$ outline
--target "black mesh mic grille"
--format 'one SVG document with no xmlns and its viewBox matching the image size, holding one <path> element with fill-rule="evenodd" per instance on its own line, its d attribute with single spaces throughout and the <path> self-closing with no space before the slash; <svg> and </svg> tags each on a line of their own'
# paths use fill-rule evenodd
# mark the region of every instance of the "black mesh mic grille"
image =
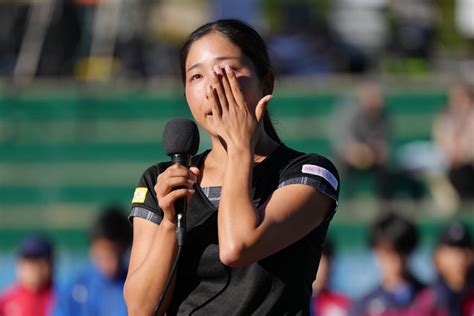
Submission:
<svg viewBox="0 0 474 316">
<path fill-rule="evenodd" d="M 174 119 L 169 121 L 166 125 L 164 129 L 163 136 L 163 144 L 164 150 L 167 155 L 180 154 L 195 155 L 199 147 L 199 132 L 196 124 L 192 120 L 186 119 Z"/>
</svg>

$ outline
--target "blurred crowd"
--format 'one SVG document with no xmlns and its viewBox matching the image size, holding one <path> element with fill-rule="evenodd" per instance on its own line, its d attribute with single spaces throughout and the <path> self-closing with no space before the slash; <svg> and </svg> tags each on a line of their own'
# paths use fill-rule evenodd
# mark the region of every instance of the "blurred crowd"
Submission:
<svg viewBox="0 0 474 316">
<path fill-rule="evenodd" d="M 67 77 L 82 80 L 141 79 L 159 76 L 177 77 L 180 43 L 190 30 L 207 21 L 222 18 L 239 18 L 258 28 L 267 40 L 276 69 L 282 75 L 320 75 L 338 73 L 369 73 L 373 71 L 427 71 L 433 67 L 441 49 L 452 48 L 452 54 L 472 53 L 474 40 L 474 0 L 439 1 L 429 0 L 304 0 L 300 1 L 280 0 L 179 0 L 45 0 L 39 1 L 0 1 L 0 77 L 26 80 L 39 77 Z M 369 293 L 361 293 L 359 298 L 350 298 L 331 289 L 330 281 L 338 251 L 329 239 L 325 243 L 316 281 L 313 285 L 313 315 L 388 316 L 393 315 L 474 316 L 474 254 L 472 237 L 463 222 L 454 222 L 440 229 L 432 255 L 432 263 L 437 276 L 426 284 L 410 271 L 408 262 L 419 241 L 417 226 L 408 219 L 383 207 L 403 190 L 414 200 L 419 199 L 425 186 L 439 207 L 450 214 L 465 204 L 472 209 L 474 198 L 474 97 L 472 88 L 464 82 L 455 83 L 448 89 L 446 105 L 433 121 L 431 141 L 408 144 L 396 156 L 392 151 L 393 126 L 382 88 L 374 80 L 362 80 L 352 97 L 339 104 L 334 114 L 338 128 L 332 134 L 332 146 L 341 175 L 343 191 L 349 199 L 358 194 L 359 178 L 369 176 L 375 183 L 376 196 L 381 203 L 379 215 L 372 223 L 368 241 L 381 274 L 380 284 Z M 127 315 L 122 293 L 132 235 L 126 212 L 117 206 L 103 209 L 89 229 L 89 265 L 61 286 L 55 278 L 55 267 L 58 263 L 54 244 L 44 235 L 28 235 L 18 246 L 15 283 L 0 291 L 0 316 Z M 398 160 L 395 165 L 390 160 L 395 156 Z"/>
<path fill-rule="evenodd" d="M 316 280 L 313 285 L 313 296 L 312 307 L 313 315 L 330 316 L 341 316 L 345 315 L 356 316 L 388 316 L 392 315 L 403 316 L 471 316 L 474 312 L 474 252 L 471 235 L 465 226 L 459 222 L 454 222 L 441 229 L 432 255 L 433 265 L 436 271 L 436 277 L 428 284 L 423 283 L 409 268 L 409 259 L 419 240 L 417 228 L 410 220 L 392 212 L 388 212 L 374 221 L 369 233 L 369 240 L 380 275 L 380 283 L 372 290 L 351 301 L 349 297 L 331 290 L 330 285 L 331 268 L 335 251 L 330 240 L 326 240 Z"/>
<path fill-rule="evenodd" d="M 325 241 L 316 279 L 313 284 L 312 315 L 329 316 L 379 316 L 402 315 L 427 316 L 472 316 L 474 312 L 474 252 L 472 236 L 463 222 L 455 221 L 440 229 L 432 255 L 432 262 L 437 276 L 428 283 L 423 283 L 409 268 L 410 256 L 418 245 L 419 235 L 416 225 L 407 218 L 387 210 L 372 223 L 368 235 L 368 244 L 371 248 L 380 273 L 380 284 L 368 293 L 360 293 L 359 297 L 351 298 L 331 289 L 332 264 L 337 256 L 335 247 L 329 238 Z M 126 316 L 127 312 L 122 293 L 126 275 L 127 263 L 131 241 L 131 226 L 123 210 L 109 207 L 100 213 L 89 230 L 89 246 L 90 264 L 73 276 L 63 285 L 58 285 L 55 279 L 54 267 L 57 262 L 52 242 L 46 236 L 34 234 L 26 236 L 19 245 L 16 264 L 16 282 L 0 292 L 0 315 L 5 316 Z"/>
<path fill-rule="evenodd" d="M 178 50 L 182 39 L 195 27 L 208 21 L 220 18 L 238 18 L 253 25 L 265 36 L 278 72 L 284 75 L 317 75 L 333 73 L 363 73 L 371 70 L 412 73 L 429 71 L 438 64 L 434 59 L 446 55 L 452 59 L 470 55 L 473 49 L 474 23 L 471 16 L 474 6 L 473 0 L 440 1 L 372 0 L 303 0 L 299 1 L 281 0 L 236 1 L 226 0 L 109 0 L 45 0 L 39 1 L 12 0 L 0 2 L 0 76 L 22 78 L 65 76 L 80 79 L 144 78 L 158 76 L 177 76 Z"/>
<path fill-rule="evenodd" d="M 16 282 L 3 290 L 0 295 L 0 315 L 5 316 L 81 316 L 93 315 L 100 316 L 127 316 L 127 311 L 122 292 L 127 273 L 129 250 L 132 239 L 132 227 L 121 207 L 112 206 L 104 208 L 95 220 L 89 230 L 88 241 L 90 264 L 70 277 L 64 284 L 59 285 L 54 278 L 54 268 L 57 261 L 54 254 L 54 245 L 45 235 L 35 234 L 28 235 L 23 239 L 18 248 L 16 268 Z"/>
<path fill-rule="evenodd" d="M 472 209 L 474 197 L 474 97 L 472 88 L 464 82 L 455 83 L 448 89 L 446 105 L 434 116 L 431 139 L 424 141 L 416 140 L 400 146 L 393 152 L 393 123 L 381 88 L 375 81 L 365 80 L 360 83 L 352 97 L 335 108 L 332 137 L 336 161 L 342 175 L 344 189 L 347 199 L 357 194 L 360 177 L 372 177 L 374 184 L 375 194 L 382 203 L 389 202 L 400 195 L 407 196 L 415 201 L 419 200 L 427 192 L 446 216 L 460 209 Z"/>
</svg>

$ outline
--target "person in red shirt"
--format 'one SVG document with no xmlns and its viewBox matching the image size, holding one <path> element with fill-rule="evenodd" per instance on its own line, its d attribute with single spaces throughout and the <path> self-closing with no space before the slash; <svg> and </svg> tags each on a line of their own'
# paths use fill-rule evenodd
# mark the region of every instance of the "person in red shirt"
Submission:
<svg viewBox="0 0 474 316">
<path fill-rule="evenodd" d="M 334 251 L 333 246 L 330 240 L 326 239 L 323 245 L 320 262 L 315 281 L 313 283 L 313 296 L 311 310 L 311 315 L 318 316 L 344 316 L 348 315 L 351 301 L 347 297 L 342 294 L 334 292 L 330 289 L 330 279 L 333 256 Z"/>
<path fill-rule="evenodd" d="M 0 316 L 47 316 L 51 311 L 54 299 L 53 278 L 53 248 L 51 243 L 42 236 L 32 235 L 25 238 L 20 245 L 18 259 L 16 267 L 17 281 L 4 291 L 0 296 Z"/>
<path fill-rule="evenodd" d="M 474 315 L 474 288 L 467 296 L 467 297 L 463 303 L 464 303 L 462 307 L 463 309 L 463 315 Z"/>
</svg>

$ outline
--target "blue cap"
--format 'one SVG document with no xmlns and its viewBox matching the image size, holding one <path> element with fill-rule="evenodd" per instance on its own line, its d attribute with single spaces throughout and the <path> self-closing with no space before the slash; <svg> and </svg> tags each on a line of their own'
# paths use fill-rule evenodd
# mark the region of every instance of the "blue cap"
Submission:
<svg viewBox="0 0 474 316">
<path fill-rule="evenodd" d="M 20 245 L 19 250 L 19 256 L 26 258 L 52 258 L 53 254 L 53 248 L 51 243 L 45 238 L 41 236 L 35 235 L 30 235 L 23 239 Z"/>
<path fill-rule="evenodd" d="M 444 245 L 461 248 L 472 248 L 472 243 L 471 236 L 467 227 L 463 224 L 459 222 L 455 222 L 450 224 L 442 230 L 439 236 L 438 241 L 438 245 Z"/>
</svg>

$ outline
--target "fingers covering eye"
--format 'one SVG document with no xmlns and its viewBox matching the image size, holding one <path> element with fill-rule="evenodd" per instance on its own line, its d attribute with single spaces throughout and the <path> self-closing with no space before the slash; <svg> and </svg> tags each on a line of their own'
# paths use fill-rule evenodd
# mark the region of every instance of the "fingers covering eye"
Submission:
<svg viewBox="0 0 474 316">
<path fill-rule="evenodd" d="M 213 73 L 213 77 L 212 79 L 214 88 L 217 93 L 217 99 L 219 103 L 220 107 L 223 112 L 228 110 L 228 103 L 225 90 L 222 81 L 222 73 L 220 74 L 216 71 L 218 67 L 216 65 L 215 70 Z"/>
<path fill-rule="evenodd" d="M 240 107 L 242 105 L 237 103 L 234 97 L 233 91 L 229 80 L 227 71 L 222 71 L 221 81 L 223 86 L 226 98 L 229 105 L 236 106 Z"/>
<path fill-rule="evenodd" d="M 222 109 L 221 109 L 216 90 L 210 85 L 209 86 L 208 84 L 206 93 L 211 103 L 213 114 L 214 115 L 216 115 L 221 116 L 222 114 Z"/>
<path fill-rule="evenodd" d="M 230 108 L 234 109 L 239 108 L 245 109 L 247 108 L 245 100 L 239 83 L 234 71 L 227 65 L 223 68 L 216 65 L 213 69 L 211 76 L 211 86 L 207 87 L 206 94 L 207 98 L 211 101 L 211 104 L 215 113 L 221 115 L 226 112 L 228 112 Z"/>
<path fill-rule="evenodd" d="M 245 101 L 243 97 L 241 88 L 234 71 L 233 71 L 229 65 L 225 65 L 225 71 L 227 75 L 234 99 L 239 106 L 243 106 L 245 105 Z"/>
</svg>

